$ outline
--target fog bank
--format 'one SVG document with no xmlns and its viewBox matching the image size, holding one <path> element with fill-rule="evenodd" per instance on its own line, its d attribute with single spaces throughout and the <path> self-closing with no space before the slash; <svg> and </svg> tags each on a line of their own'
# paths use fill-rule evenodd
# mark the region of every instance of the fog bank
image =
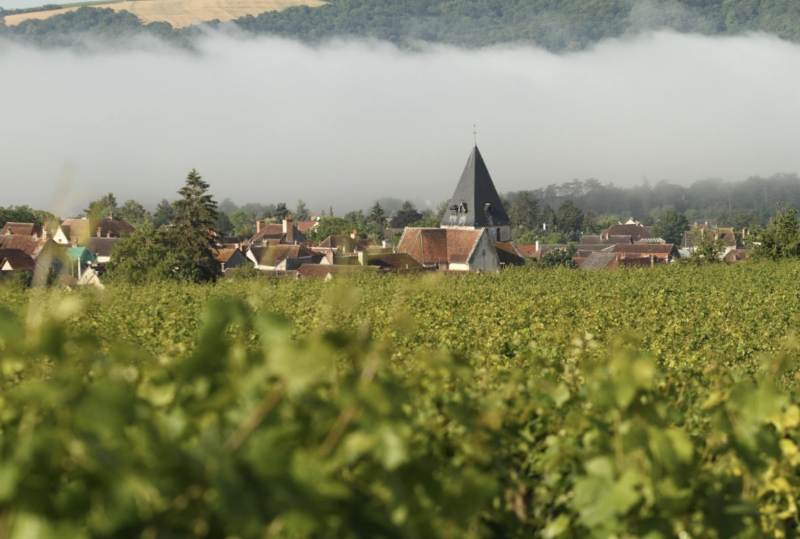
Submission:
<svg viewBox="0 0 800 539">
<path fill-rule="evenodd" d="M 386 44 L 342 41 L 317 48 L 279 39 L 239 39 L 218 35 L 206 37 L 197 55 L 162 47 L 136 47 L 128 52 L 81 54 L 64 51 L 41 51 L 0 43 L 0 185 L 0 205 L 27 204 L 42 208 L 52 207 L 56 186 L 65 166 L 72 166 L 71 209 L 79 210 L 86 200 L 112 190 L 120 201 L 133 197 L 149 206 L 162 197 L 174 198 L 188 170 L 195 168 L 209 181 L 216 198 L 267 203 L 305 201 L 314 212 L 333 206 L 337 214 L 364 206 L 381 196 L 439 201 L 450 197 L 473 143 L 473 124 L 477 124 L 479 146 L 501 193 L 589 177 L 622 185 L 665 179 L 682 184 L 713 176 L 736 181 L 750 176 L 800 171 L 800 99 L 800 46 L 764 36 L 721 38 L 660 33 L 601 44 L 589 51 L 560 55 L 529 47 L 471 50 L 437 47 L 418 53 L 401 52 Z"/>
</svg>

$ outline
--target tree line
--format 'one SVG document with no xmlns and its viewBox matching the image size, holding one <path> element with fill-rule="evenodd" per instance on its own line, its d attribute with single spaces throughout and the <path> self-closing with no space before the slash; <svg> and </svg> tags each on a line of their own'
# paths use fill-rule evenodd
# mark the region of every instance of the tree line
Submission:
<svg viewBox="0 0 800 539">
<path fill-rule="evenodd" d="M 229 23 L 210 21 L 212 27 L 230 25 L 250 33 L 274 35 L 316 43 L 327 39 L 343 37 L 372 38 L 391 42 L 404 47 L 414 47 L 420 43 L 441 43 L 470 47 L 478 47 L 504 43 L 531 43 L 556 52 L 583 49 L 604 39 L 621 37 L 648 30 L 671 29 L 679 32 L 709 35 L 740 35 L 750 32 L 766 32 L 787 40 L 800 41 L 800 3 L 793 0 L 652 0 L 648 2 L 575 0 L 419 0 L 331 0 L 322 7 L 312 8 L 302 6 L 243 17 Z M 132 13 L 84 7 L 76 11 L 42 20 L 28 20 L 16 26 L 0 26 L 0 35 L 44 46 L 71 46 L 84 44 L 87 39 L 114 40 L 147 33 L 187 46 L 203 32 L 196 27 L 174 29 L 167 23 L 142 24 Z"/>
</svg>

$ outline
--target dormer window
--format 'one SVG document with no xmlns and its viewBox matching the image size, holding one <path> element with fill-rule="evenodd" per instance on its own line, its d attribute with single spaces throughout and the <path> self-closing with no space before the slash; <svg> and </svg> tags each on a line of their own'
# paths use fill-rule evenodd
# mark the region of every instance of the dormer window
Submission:
<svg viewBox="0 0 800 539">
<path fill-rule="evenodd" d="M 468 207 L 467 203 L 460 203 L 458 211 L 461 213 L 467 213 L 468 211 Z"/>
</svg>

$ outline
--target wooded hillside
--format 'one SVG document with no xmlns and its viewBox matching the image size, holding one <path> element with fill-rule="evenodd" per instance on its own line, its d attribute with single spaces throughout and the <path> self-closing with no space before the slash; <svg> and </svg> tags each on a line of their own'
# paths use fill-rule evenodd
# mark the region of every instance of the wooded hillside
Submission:
<svg viewBox="0 0 800 539">
<path fill-rule="evenodd" d="M 368 37 L 389 41 L 405 47 L 427 42 L 477 47 L 501 43 L 533 43 L 553 51 L 581 50 L 603 39 L 635 34 L 643 30 L 666 29 L 710 35 L 736 35 L 756 31 L 770 33 L 791 41 L 800 40 L 800 3 L 790 0 L 650 0 L 635 2 L 627 0 L 607 0 L 600 2 L 589 0 L 331 0 L 327 5 L 317 8 L 299 7 L 244 17 L 228 23 L 255 34 L 267 34 L 314 42 L 334 37 Z M 159 23 L 144 25 L 132 16 L 107 10 L 83 8 L 77 11 L 39 21 L 31 20 L 12 27 L 0 25 L 0 35 L 39 45 L 58 46 L 79 43 L 86 37 L 114 39 L 131 34 L 154 34 L 177 42 L 198 34 L 196 29 L 176 30 Z"/>
</svg>

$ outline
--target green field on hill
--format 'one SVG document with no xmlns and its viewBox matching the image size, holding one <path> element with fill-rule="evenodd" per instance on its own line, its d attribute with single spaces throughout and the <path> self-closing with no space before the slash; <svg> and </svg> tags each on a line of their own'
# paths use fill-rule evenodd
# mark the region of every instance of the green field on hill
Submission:
<svg viewBox="0 0 800 539">
<path fill-rule="evenodd" d="M 37 531 L 39 537 L 786 537 L 796 535 L 800 489 L 800 398 L 797 393 L 800 264 L 748 262 L 734 265 L 678 266 L 610 272 L 516 269 L 488 275 L 361 276 L 331 282 L 259 279 L 200 285 L 171 284 L 78 291 L 0 289 L 0 527 L 16 538 Z"/>
</svg>

